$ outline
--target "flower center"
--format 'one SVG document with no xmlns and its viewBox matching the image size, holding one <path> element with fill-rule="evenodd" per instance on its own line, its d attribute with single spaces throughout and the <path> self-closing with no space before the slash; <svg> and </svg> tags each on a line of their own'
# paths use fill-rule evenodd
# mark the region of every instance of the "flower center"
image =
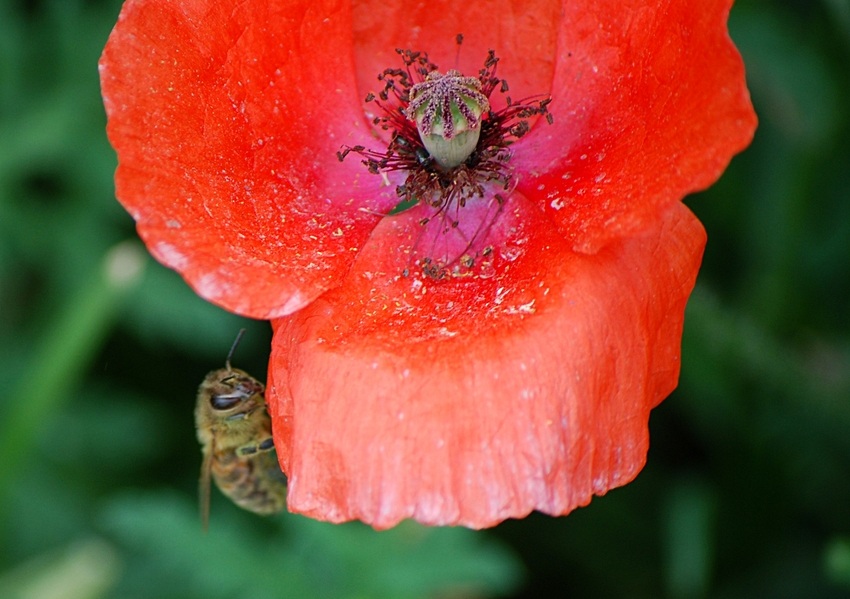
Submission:
<svg viewBox="0 0 850 599">
<path fill-rule="evenodd" d="M 497 111 L 492 110 L 490 98 L 497 88 L 504 95 L 508 90 L 508 82 L 496 76 L 497 57 L 491 49 L 477 77 L 465 76 L 454 69 L 442 74 L 424 53 L 397 49 L 406 68 L 387 68 L 377 78 L 384 83 L 381 92 L 368 94 L 365 101 L 376 103 L 382 114 L 372 120 L 378 128 L 392 133 L 385 153 L 361 146 L 345 147 L 336 154 L 341 161 L 351 152 L 358 153 L 371 173 L 385 176 L 388 172 L 402 171 L 407 173 L 406 180 L 395 189 L 401 201 L 390 214 L 397 214 L 416 205 L 424 205 L 433 209 L 432 215 L 420 220 L 424 237 L 434 237 L 411 251 L 424 275 L 433 279 L 469 275 L 479 255 L 492 255 L 493 247 L 483 243 L 516 183 L 510 164 L 510 146 L 530 130 L 527 119 L 541 115 L 552 122 L 548 108 L 551 98 L 538 96 L 516 102 L 505 96 L 505 107 Z M 488 222 L 461 223 L 467 203 L 485 201 L 487 209 L 466 211 Z M 437 236 L 461 235 L 460 243 L 448 243 Z"/>
<path fill-rule="evenodd" d="M 482 84 L 478 78 L 462 76 L 459 71 L 450 70 L 444 76 L 437 71 L 429 72 L 425 81 L 412 86 L 409 93 L 409 102 L 404 114 L 416 124 L 420 138 L 426 150 L 443 169 L 449 170 L 463 163 L 474 151 L 480 138 L 482 114 L 490 110 L 489 99 L 481 92 Z"/>
</svg>

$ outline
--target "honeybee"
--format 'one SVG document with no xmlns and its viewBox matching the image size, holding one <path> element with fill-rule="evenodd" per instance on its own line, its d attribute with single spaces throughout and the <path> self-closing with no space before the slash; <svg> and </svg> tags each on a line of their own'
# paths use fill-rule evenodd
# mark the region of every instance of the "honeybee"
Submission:
<svg viewBox="0 0 850 599">
<path fill-rule="evenodd" d="M 202 525 L 206 531 L 209 518 L 210 494 L 210 478 L 214 480 L 222 493 L 243 509 L 266 516 L 285 509 L 286 479 L 278 464 L 271 432 L 271 421 L 266 409 L 263 384 L 242 370 L 231 367 L 231 358 L 244 332 L 242 328 L 228 353 L 224 368 L 210 372 L 199 387 L 195 413 L 197 436 L 202 448 L 203 457 L 199 485 L 199 496 Z"/>
</svg>

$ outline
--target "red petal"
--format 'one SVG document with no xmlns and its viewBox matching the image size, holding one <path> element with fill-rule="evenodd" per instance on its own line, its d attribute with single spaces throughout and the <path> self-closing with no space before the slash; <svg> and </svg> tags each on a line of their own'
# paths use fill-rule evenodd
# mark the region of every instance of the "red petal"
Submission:
<svg viewBox="0 0 850 599">
<path fill-rule="evenodd" d="M 268 393 L 278 453 L 290 479 L 289 508 L 330 522 L 360 519 L 382 529 L 410 517 L 429 524 L 459 524 L 479 528 L 536 510 L 561 515 L 634 478 L 646 460 L 649 411 L 677 385 L 683 310 L 698 270 L 705 238 L 701 225 L 685 207 L 676 203 L 640 237 L 616 240 L 593 256 L 573 252 L 543 214 L 517 193 L 502 218 L 513 228 L 513 240 L 500 250 L 492 278 L 453 279 L 438 283 L 398 276 L 408 259 L 394 248 L 410 247 L 419 225 L 405 214 L 382 221 L 343 284 L 289 318 L 276 321 Z"/>
<path fill-rule="evenodd" d="M 126 2 L 100 62 L 103 93 L 109 119 L 108 134 L 121 162 L 116 175 L 117 196 L 136 219 L 140 233 L 156 258 L 180 272 L 200 295 L 232 311 L 263 318 L 289 314 L 338 282 L 378 219 L 358 207 L 387 212 L 396 201 L 394 193 L 353 159 L 340 164 L 335 155 L 343 144 L 373 143 L 353 76 L 351 11 L 346 3 L 281 0 L 131 0 Z"/>
<path fill-rule="evenodd" d="M 415 6 L 376 0 L 358 3 L 354 10 L 355 44 L 358 83 L 362 93 L 376 90 L 375 74 L 399 61 L 392 49 L 399 47 L 426 51 L 443 69 L 459 67 L 465 73 L 476 73 L 488 48 L 494 48 L 501 59 L 498 72 L 510 82 L 510 95 L 516 99 L 535 94 L 552 94 L 553 126 L 538 121 L 532 133 L 515 146 L 513 165 L 520 174 L 520 190 L 542 201 L 575 249 L 591 253 L 612 239 L 640 229 L 668 204 L 715 182 L 733 155 L 748 145 L 757 123 L 745 84 L 743 62 L 725 30 L 731 0 L 711 0 L 696 7 L 686 0 L 668 2 L 611 0 L 600 2 L 553 1 L 480 3 L 432 2 Z M 459 55 L 452 39 L 456 32 L 466 35 Z"/>
<path fill-rule="evenodd" d="M 757 123 L 745 84 L 743 64 L 725 29 L 731 0 L 712 0 L 698 4 L 685 0 L 673 0 L 668 2 L 607 0 L 599 2 L 565 2 L 557 40 L 558 56 L 552 89 L 554 126 L 540 124 L 516 146 L 514 166 L 532 175 L 520 180 L 520 189 L 541 199 L 575 249 L 591 253 L 615 237 L 635 231 L 654 221 L 658 210 L 692 192 L 706 187 L 718 178 L 733 154 L 748 146 Z"/>
<path fill-rule="evenodd" d="M 377 90 L 376 75 L 388 67 L 402 66 L 396 48 L 427 52 L 430 58 L 444 72 L 449 69 L 457 69 L 469 75 L 477 75 L 490 48 L 499 56 L 498 73 L 510 83 L 510 95 L 517 99 L 528 95 L 549 93 L 554 72 L 560 8 L 558 0 L 525 0 L 518 2 L 477 2 L 433 1 L 418 4 L 377 0 L 358 1 L 353 8 L 357 78 L 362 94 Z M 462 46 L 458 49 L 454 39 L 459 33 L 464 35 Z"/>
</svg>

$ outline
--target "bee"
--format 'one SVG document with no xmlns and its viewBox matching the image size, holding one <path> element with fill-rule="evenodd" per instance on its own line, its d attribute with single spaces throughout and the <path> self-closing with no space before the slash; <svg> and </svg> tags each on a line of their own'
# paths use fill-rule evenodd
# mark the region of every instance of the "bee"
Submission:
<svg viewBox="0 0 850 599">
<path fill-rule="evenodd" d="M 231 367 L 231 358 L 244 332 L 242 328 L 230 349 L 224 367 L 210 372 L 199 387 L 195 413 L 197 436 L 202 448 L 202 462 L 199 485 L 199 496 L 201 519 L 204 530 L 208 527 L 210 499 L 210 483 L 211 477 L 222 493 L 243 509 L 265 516 L 284 510 L 286 494 L 286 478 L 281 470 L 275 453 L 271 430 L 271 421 L 266 409 L 263 384 L 242 370 Z"/>
</svg>

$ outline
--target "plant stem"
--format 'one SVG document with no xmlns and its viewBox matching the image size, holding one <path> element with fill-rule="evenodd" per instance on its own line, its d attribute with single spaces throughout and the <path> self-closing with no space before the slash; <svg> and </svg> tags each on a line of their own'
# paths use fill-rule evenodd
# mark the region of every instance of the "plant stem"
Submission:
<svg viewBox="0 0 850 599">
<path fill-rule="evenodd" d="M 17 382 L 11 386 L 13 401 L 8 404 L 8 410 L 0 422 L 0 461 L 4 465 L 0 470 L 0 498 L 4 497 L 17 472 L 26 462 L 40 431 L 51 416 L 55 415 L 74 395 L 76 387 L 86 368 L 102 344 L 120 310 L 121 299 L 140 282 L 147 257 L 137 242 L 122 242 L 111 248 L 84 285 L 47 328 L 43 339 L 37 344 L 33 359 Z"/>
</svg>

